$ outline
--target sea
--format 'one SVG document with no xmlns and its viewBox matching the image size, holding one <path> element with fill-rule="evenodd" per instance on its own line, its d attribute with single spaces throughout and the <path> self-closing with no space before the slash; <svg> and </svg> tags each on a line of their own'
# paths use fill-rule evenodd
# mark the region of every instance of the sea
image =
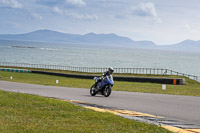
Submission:
<svg viewBox="0 0 200 133">
<path fill-rule="evenodd" d="M 120 47 L 95 45 L 75 44 L 70 44 L 42 43 L 25 42 L 5 41 L 0 41 L 0 62 L 26 63 L 36 64 L 57 65 L 69 66 L 86 67 L 102 67 L 125 68 L 157 68 L 170 69 L 179 72 L 192 75 L 198 76 L 198 79 L 200 79 L 200 51 L 196 52 L 174 51 L 160 50 L 138 49 L 134 48 Z"/>
</svg>

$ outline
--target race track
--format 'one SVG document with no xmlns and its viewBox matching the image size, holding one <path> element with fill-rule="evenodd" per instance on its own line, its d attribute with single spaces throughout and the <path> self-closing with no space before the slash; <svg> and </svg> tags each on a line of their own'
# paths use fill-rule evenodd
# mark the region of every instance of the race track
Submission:
<svg viewBox="0 0 200 133">
<path fill-rule="evenodd" d="M 200 125 L 200 97 L 186 96 L 169 95 L 157 94 L 142 93 L 128 92 L 116 91 L 112 91 L 110 97 L 105 98 L 104 96 L 98 95 L 94 97 L 90 96 L 89 89 L 74 88 L 62 87 L 48 86 L 28 84 L 3 81 L 0 80 L 0 89 L 3 90 L 16 92 L 34 94 L 38 95 L 58 98 L 70 100 L 77 100 L 86 102 L 94 104 L 102 105 L 110 107 L 113 107 L 117 109 L 123 109 L 146 113 L 158 116 L 163 116 L 168 118 L 172 118 L 189 122 L 195 124 Z"/>
</svg>

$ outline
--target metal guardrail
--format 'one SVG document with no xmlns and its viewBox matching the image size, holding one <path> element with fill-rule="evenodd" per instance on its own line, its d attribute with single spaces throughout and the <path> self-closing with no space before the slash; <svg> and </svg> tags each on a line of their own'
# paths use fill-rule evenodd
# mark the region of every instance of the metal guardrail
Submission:
<svg viewBox="0 0 200 133">
<path fill-rule="evenodd" d="M 101 73 L 105 72 L 108 68 L 104 68 L 90 67 L 78 67 L 68 66 L 54 65 L 36 64 L 22 63 L 4 62 L 0 62 L 0 66 L 19 67 L 30 68 L 47 69 L 63 70 L 74 71 L 80 72 L 95 73 Z M 158 75 L 173 75 L 184 76 L 194 80 L 198 81 L 198 76 L 186 74 L 178 72 L 168 69 L 150 68 L 114 68 L 115 72 L 115 73 L 132 74 L 144 74 L 149 75 L 147 74 Z"/>
<path fill-rule="evenodd" d="M 153 83 L 166 84 L 181 85 L 185 85 L 185 79 L 183 78 L 163 78 L 147 77 L 129 77 L 119 76 L 115 76 L 113 77 L 115 81 L 121 81 L 134 82 Z M 88 79 L 93 79 L 95 77 L 99 77 L 96 75 L 90 75 L 86 74 L 88 75 L 78 74 L 73 74 L 61 73 L 45 71 L 45 70 L 43 71 L 33 70 L 30 72 L 34 73 L 50 75 L 60 76 L 73 78 Z"/>
</svg>

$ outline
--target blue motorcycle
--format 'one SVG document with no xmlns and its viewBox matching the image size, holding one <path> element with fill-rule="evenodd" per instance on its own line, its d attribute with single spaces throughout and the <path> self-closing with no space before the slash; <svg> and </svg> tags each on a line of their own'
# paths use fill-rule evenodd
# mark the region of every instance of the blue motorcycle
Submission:
<svg viewBox="0 0 200 133">
<path fill-rule="evenodd" d="M 92 86 L 90 90 L 90 92 L 91 96 L 95 96 L 96 94 L 100 94 L 105 96 L 106 97 L 107 97 L 111 94 L 112 88 L 114 84 L 113 77 L 114 76 L 110 75 L 108 76 L 107 76 L 104 78 L 99 82 L 97 81 L 101 80 L 97 77 L 94 77 L 95 82 L 98 82 L 96 86 L 94 85 L 96 84 L 92 85 Z"/>
</svg>

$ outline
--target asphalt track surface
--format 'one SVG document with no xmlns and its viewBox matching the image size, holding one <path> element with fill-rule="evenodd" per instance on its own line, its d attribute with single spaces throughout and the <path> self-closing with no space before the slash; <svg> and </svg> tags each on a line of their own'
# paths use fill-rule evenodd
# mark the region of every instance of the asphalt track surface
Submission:
<svg viewBox="0 0 200 133">
<path fill-rule="evenodd" d="M 151 114 L 153 115 L 176 119 L 188 122 L 195 124 L 200 125 L 200 97 L 171 95 L 159 94 L 140 93 L 132 92 L 112 91 L 111 95 L 106 98 L 104 96 L 98 95 L 94 97 L 90 96 L 89 89 L 73 88 L 64 87 L 48 86 L 28 84 L 3 81 L 0 80 L 0 89 L 3 90 L 23 93 L 34 94 L 42 96 L 52 97 L 70 100 L 76 100 L 110 107 L 113 107 L 117 109 L 124 109 L 134 111 Z"/>
</svg>

